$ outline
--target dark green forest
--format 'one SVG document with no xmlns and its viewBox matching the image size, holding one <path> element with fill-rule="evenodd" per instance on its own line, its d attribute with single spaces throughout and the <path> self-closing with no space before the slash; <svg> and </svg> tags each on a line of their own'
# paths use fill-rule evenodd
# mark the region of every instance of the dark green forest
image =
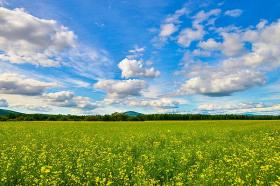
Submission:
<svg viewBox="0 0 280 186">
<path fill-rule="evenodd" d="M 67 115 L 58 115 L 36 114 L 11 114 L 0 116 L 0 121 L 143 121 L 164 120 L 279 120 L 280 116 L 262 115 L 216 115 L 194 114 L 148 114 L 146 115 L 142 114 L 135 116 L 130 116 L 123 113 L 114 113 L 110 115 L 91 115 L 87 116 Z"/>
</svg>

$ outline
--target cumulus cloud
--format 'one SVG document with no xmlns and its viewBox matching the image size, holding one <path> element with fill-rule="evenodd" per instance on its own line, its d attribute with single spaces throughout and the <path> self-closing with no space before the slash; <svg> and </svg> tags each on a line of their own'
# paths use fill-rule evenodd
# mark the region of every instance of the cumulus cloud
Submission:
<svg viewBox="0 0 280 186">
<path fill-rule="evenodd" d="M 197 27 L 198 26 L 202 23 L 206 21 L 211 17 L 213 17 L 218 16 L 221 12 L 221 10 L 219 9 L 213 9 L 211 10 L 207 12 L 206 12 L 203 10 L 199 12 L 194 16 L 193 17 L 193 27 Z"/>
<path fill-rule="evenodd" d="M 179 26 L 180 22 L 179 20 L 181 16 L 185 15 L 189 12 L 188 11 L 184 6 L 183 8 L 176 10 L 174 14 L 172 14 L 168 15 L 162 24 L 161 23 L 160 29 L 159 36 L 161 40 L 164 40 L 169 37 L 177 31 Z"/>
<path fill-rule="evenodd" d="M 206 32 L 204 31 L 204 27 L 202 26 L 202 22 L 203 23 L 209 19 L 209 18 L 214 16 L 214 17 L 219 15 L 221 11 L 220 9 L 213 9 L 208 12 L 202 11 L 198 12 L 196 15 L 192 17 L 193 21 L 192 24 L 192 28 L 186 28 L 182 30 L 179 34 L 177 42 L 181 45 L 185 47 L 189 47 L 190 46 L 192 42 L 202 40 Z M 212 23 L 213 25 L 213 21 L 212 19 Z"/>
<path fill-rule="evenodd" d="M 100 89 L 106 92 L 109 99 L 117 99 L 124 98 L 132 96 L 139 96 L 141 95 L 141 91 L 147 86 L 144 80 L 128 79 L 130 80 L 102 80 L 98 82 L 94 85 L 95 88 Z"/>
<path fill-rule="evenodd" d="M 90 78 L 101 78 L 110 76 L 112 71 L 104 70 L 112 66 L 112 62 L 107 51 L 97 48 L 87 46 L 77 42 L 77 38 L 73 31 L 53 20 L 42 19 L 34 16 L 22 9 L 18 9 L 10 10 L 6 8 L 0 7 L 0 62 L 7 62 L 19 64 L 28 63 L 38 66 L 49 67 L 63 66 L 80 75 Z"/>
<path fill-rule="evenodd" d="M 187 102 L 184 101 L 186 100 L 178 99 L 179 98 L 165 97 L 156 98 L 138 97 L 136 98 L 132 97 L 128 97 L 130 98 L 122 99 L 106 99 L 102 102 L 103 106 L 104 104 L 111 105 L 117 105 L 135 107 L 139 107 L 156 109 L 165 110 L 171 109 L 175 109 L 179 108 L 179 106 Z"/>
<path fill-rule="evenodd" d="M 36 80 L 28 78 L 24 76 L 18 74 L 8 73 L 4 73 L 0 75 L 0 93 L 5 94 L 13 94 L 31 96 L 35 96 L 40 95 L 47 89 L 55 86 L 55 84 Z"/>
<path fill-rule="evenodd" d="M 261 67 L 260 66 L 267 70 L 271 70 L 275 68 L 280 66 L 280 20 L 278 20 L 278 21 L 269 25 L 260 27 L 258 25 L 256 30 L 248 30 L 244 33 L 242 35 L 244 41 L 249 42 L 252 44 L 252 51 L 243 57 L 245 66 Z"/>
<path fill-rule="evenodd" d="M 58 23 L 54 20 L 50 20 L 42 19 L 35 17 L 29 14 L 22 9 L 18 9 L 10 10 L 0 6 L 0 50 L 4 52 L 0 52 L 0 60 L 9 62 L 14 63 L 28 63 L 42 66 L 51 67 L 60 65 L 61 61 L 60 53 L 69 48 L 74 47 L 76 38 L 75 34 L 66 27 Z"/>
<path fill-rule="evenodd" d="M 144 67 L 143 61 L 139 60 L 124 58 L 118 65 L 118 66 L 122 71 L 122 77 L 126 78 L 137 77 L 156 77 L 160 75 L 160 72 L 154 69 L 153 67 L 149 68 Z"/>
<path fill-rule="evenodd" d="M 193 56 L 208 57 L 212 56 L 211 55 L 211 52 L 204 50 L 198 49 L 196 49 L 192 51 Z"/>
<path fill-rule="evenodd" d="M 167 98 L 149 99 L 145 98 L 141 99 L 130 99 L 126 101 L 125 100 L 125 104 L 130 105 L 128 106 L 145 107 L 150 107 L 162 109 L 173 109 L 178 108 L 180 104 L 186 103 L 182 100 L 173 98 L 168 98 L 167 96 Z"/>
<path fill-rule="evenodd" d="M 159 36 L 162 37 L 167 37 L 171 35 L 175 32 L 177 31 L 177 27 L 173 24 L 171 23 L 166 24 L 162 25 L 160 29 L 160 33 Z"/>
<path fill-rule="evenodd" d="M 40 113 L 46 113 L 52 110 L 52 108 L 48 106 L 45 105 L 45 106 L 32 105 L 28 104 L 26 105 L 12 105 L 13 108 L 20 108 L 28 110 L 33 112 Z"/>
<path fill-rule="evenodd" d="M 260 73 L 246 70 L 234 71 L 234 73 L 229 70 L 213 69 L 209 69 L 207 70 L 198 72 L 199 75 L 191 78 L 184 83 L 181 88 L 179 92 L 186 94 L 202 94 L 210 96 L 226 96 L 230 95 L 234 92 L 242 91 L 254 86 L 261 85 L 265 84 L 265 77 Z"/>
<path fill-rule="evenodd" d="M 240 35 L 235 33 L 229 33 L 223 32 L 221 34 L 223 38 L 223 42 L 218 42 L 211 38 L 206 41 L 203 41 L 199 43 L 199 47 L 200 47 L 205 50 L 214 51 L 219 51 L 223 53 L 225 55 L 230 57 L 235 56 L 237 56 L 245 52 L 243 41 L 240 39 Z"/>
<path fill-rule="evenodd" d="M 61 107 L 65 107 L 76 108 L 84 110 L 92 110 L 96 108 L 97 107 L 96 105 L 90 98 L 86 97 L 79 96 L 75 96 L 73 92 L 67 91 L 59 91 L 61 92 L 47 93 L 42 96 L 52 105 Z"/>
<path fill-rule="evenodd" d="M 0 107 L 8 107 L 9 105 L 7 101 L 8 100 L 2 99 L 0 99 Z"/>
<path fill-rule="evenodd" d="M 198 106 L 198 111 L 201 112 L 212 114 L 244 114 L 249 113 L 258 114 L 277 115 L 280 113 L 280 104 L 275 104 L 255 103 L 246 103 L 230 102 L 229 102 L 221 104 L 217 103 L 205 103 Z"/>
<path fill-rule="evenodd" d="M 214 65 L 200 64 L 196 64 L 192 61 L 186 62 L 185 70 L 188 79 L 182 86 L 180 90 L 181 94 L 202 94 L 212 96 L 221 96 L 230 95 L 235 92 L 245 90 L 252 87 L 265 84 L 266 82 L 266 74 L 280 66 L 280 19 L 277 22 L 267 25 L 262 21 L 257 25 L 255 29 L 250 28 L 242 32 L 241 31 L 234 33 L 234 40 L 240 40 L 238 42 L 240 47 L 228 46 L 229 50 L 226 54 L 231 57 L 224 59 Z M 221 48 L 223 44 L 215 42 L 212 38 L 206 42 L 200 44 L 204 49 L 217 48 Z M 239 53 L 244 42 L 249 42 L 251 45 L 251 50 Z M 228 49 L 224 48 L 225 52 Z"/>
<path fill-rule="evenodd" d="M 244 12 L 240 9 L 235 9 L 231 10 L 227 10 L 225 13 L 225 15 L 232 17 L 237 17 L 242 16 L 240 15 Z"/>
<path fill-rule="evenodd" d="M 195 41 L 201 40 L 204 36 L 205 32 L 201 26 L 199 26 L 195 29 L 189 28 L 187 28 L 181 31 L 178 37 L 178 43 L 183 46 L 185 47 L 189 47 L 192 42 Z"/>
<path fill-rule="evenodd" d="M 167 16 L 164 22 L 167 23 L 173 23 L 177 24 L 180 23 L 179 18 L 184 15 L 186 15 L 189 11 L 188 12 L 187 8 L 183 7 L 183 8 L 176 10 L 174 14 L 171 14 Z"/>
<path fill-rule="evenodd" d="M 142 47 L 135 46 L 134 49 L 129 50 L 130 53 L 141 53 L 145 51 L 145 49 L 146 48 Z"/>
</svg>

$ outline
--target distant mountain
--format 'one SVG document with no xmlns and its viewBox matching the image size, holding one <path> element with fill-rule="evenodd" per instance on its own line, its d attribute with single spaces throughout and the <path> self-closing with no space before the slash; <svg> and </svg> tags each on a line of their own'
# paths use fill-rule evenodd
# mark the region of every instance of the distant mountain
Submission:
<svg viewBox="0 0 280 186">
<path fill-rule="evenodd" d="M 0 116 L 2 116 L 12 114 L 21 114 L 21 113 L 9 110 L 0 109 Z"/>
<path fill-rule="evenodd" d="M 133 111 L 126 111 L 128 112 L 124 112 L 123 114 L 129 116 L 139 116 L 144 114 Z"/>
</svg>

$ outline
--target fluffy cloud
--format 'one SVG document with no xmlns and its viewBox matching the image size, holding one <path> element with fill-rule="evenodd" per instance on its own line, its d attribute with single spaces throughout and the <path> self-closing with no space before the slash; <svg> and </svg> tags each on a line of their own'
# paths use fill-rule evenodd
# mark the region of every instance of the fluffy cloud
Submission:
<svg viewBox="0 0 280 186">
<path fill-rule="evenodd" d="M 114 105 L 136 107 L 150 108 L 163 111 L 164 110 L 175 109 L 179 108 L 179 106 L 187 102 L 184 100 L 176 98 L 168 97 L 155 98 L 139 97 L 136 98 L 132 97 L 128 97 L 130 98 L 122 99 L 105 99 L 102 103 L 102 105 Z"/>
<path fill-rule="evenodd" d="M 21 95 L 34 96 L 41 95 L 45 90 L 54 86 L 56 85 L 53 83 L 49 83 L 36 80 L 25 77 L 18 74 L 6 73 L 0 75 L 0 93 L 5 94 L 16 94 Z"/>
<path fill-rule="evenodd" d="M 166 18 L 164 22 L 167 23 L 172 23 L 176 24 L 180 23 L 179 20 L 180 17 L 187 14 L 188 12 L 187 8 L 183 7 L 183 8 L 176 10 L 175 13 L 168 16 Z"/>
<path fill-rule="evenodd" d="M 219 15 L 221 11 L 220 9 L 213 9 L 208 12 L 202 11 L 198 12 L 195 16 L 192 17 L 193 21 L 192 24 L 192 28 L 186 28 L 181 31 L 178 37 L 178 38 L 177 42 L 181 45 L 185 47 L 189 47 L 192 42 L 202 40 L 206 32 L 204 31 L 204 27 L 202 26 L 202 22 L 203 23 L 209 19 L 209 18 L 214 16 L 214 17 Z"/>
<path fill-rule="evenodd" d="M 48 93 L 47 93 L 42 96 L 47 99 L 50 104 L 55 106 L 64 107 L 76 108 L 84 110 L 92 110 L 96 108 L 96 104 L 93 103 L 91 99 L 87 97 L 75 96 L 73 92 L 67 91 L 60 91 L 62 92 Z"/>
<path fill-rule="evenodd" d="M 141 91 L 147 86 L 145 82 L 146 81 L 141 80 L 132 79 L 128 80 L 104 80 L 97 82 L 94 86 L 95 88 L 100 89 L 106 91 L 108 98 L 113 99 L 125 98 L 131 96 L 139 96 L 141 95 Z"/>
<path fill-rule="evenodd" d="M 12 105 L 11 107 L 19 109 L 17 108 L 21 108 L 25 110 L 25 109 L 36 113 L 46 113 L 52 110 L 52 108 L 48 106 L 44 106 L 32 105 L 29 104 L 25 105 Z"/>
<path fill-rule="evenodd" d="M 196 27 L 202 23 L 206 21 L 211 17 L 213 17 L 218 16 L 221 12 L 221 10 L 219 9 L 213 9 L 211 10 L 207 12 L 206 12 L 203 10 L 199 12 L 194 16 L 193 17 L 193 27 Z"/>
<path fill-rule="evenodd" d="M 169 98 L 164 98 L 152 99 L 148 99 L 144 98 L 146 99 L 130 99 L 126 101 L 125 100 L 125 104 L 130 105 L 128 106 L 145 107 L 151 107 L 161 109 L 174 109 L 179 107 L 179 105 L 184 103 L 184 101 L 179 99 Z"/>
<path fill-rule="evenodd" d="M 245 90 L 254 86 L 263 85 L 266 81 L 266 74 L 280 66 L 280 21 L 267 25 L 262 20 L 256 27 L 256 29 L 247 29 L 242 32 L 231 33 L 230 35 L 234 34 L 234 40 L 238 40 L 236 46 L 230 46 L 230 43 L 236 43 L 234 42 L 229 42 L 228 48 L 222 48 L 228 53 L 224 52 L 231 58 L 227 58 L 214 65 L 210 66 L 205 63 L 204 65 L 196 63 L 196 64 L 192 61 L 186 62 L 186 71 L 188 72 L 186 75 L 189 79 L 183 84 L 180 90 L 181 94 L 202 94 L 212 96 L 222 96 L 229 95 L 235 92 Z M 225 45 L 214 41 L 213 39 L 209 39 L 207 42 L 199 44 L 205 49 L 216 48 L 220 48 Z M 251 44 L 251 49 L 248 49 L 249 51 L 240 52 L 244 42 L 247 42 Z M 230 37 L 232 36 L 224 35 L 224 37 Z"/>
<path fill-rule="evenodd" d="M 2 99 L 0 99 L 0 107 L 8 107 L 9 105 L 7 101 L 8 100 Z"/>
<path fill-rule="evenodd" d="M 223 42 L 218 42 L 211 38 L 206 41 L 200 42 L 199 45 L 202 49 L 212 51 L 216 51 L 214 50 L 220 51 L 225 55 L 230 57 L 235 56 L 237 56 L 241 54 L 245 51 L 243 42 L 240 38 L 240 35 L 235 33 L 224 33 L 226 32 L 222 33 L 221 34 L 223 38 Z"/>
<path fill-rule="evenodd" d="M 48 66 L 59 66 L 61 58 L 60 60 L 59 54 L 68 48 L 74 47 L 76 37 L 74 33 L 67 28 L 59 24 L 55 20 L 50 20 L 40 19 L 29 14 L 22 9 L 17 9 L 11 10 L 1 7 L 0 8 L 0 50 L 4 52 L 0 54 L 0 60 L 4 61 L 8 61 L 12 63 L 30 63 L 35 65 Z"/>
<path fill-rule="evenodd" d="M 160 32 L 159 35 L 161 38 L 166 38 L 170 36 L 178 30 L 179 18 L 184 15 L 188 12 L 186 8 L 184 8 L 177 10 L 175 13 L 168 16 L 166 18 L 160 28 Z"/>
<path fill-rule="evenodd" d="M 171 35 L 175 32 L 177 31 L 177 27 L 173 24 L 171 23 L 167 23 L 169 24 L 165 24 L 161 26 L 160 32 L 159 36 L 162 37 L 167 37 Z"/>
<path fill-rule="evenodd" d="M 183 46 L 185 47 L 189 47 L 190 45 L 193 41 L 197 41 L 202 39 L 205 33 L 205 32 L 201 26 L 199 26 L 195 29 L 187 28 L 181 31 L 178 37 L 178 43 Z"/>
<path fill-rule="evenodd" d="M 244 33 L 242 35 L 244 41 L 246 42 L 250 42 L 252 45 L 252 51 L 243 57 L 244 65 L 254 67 L 261 67 L 265 69 L 266 70 L 272 70 L 275 68 L 280 66 L 280 20 L 278 20 L 278 21 L 269 25 L 267 25 L 259 26 L 264 22 L 262 21 L 257 25 L 257 29 L 255 30 L 248 30 Z"/>
<path fill-rule="evenodd" d="M 225 15 L 232 17 L 237 17 L 241 16 L 241 15 L 243 11 L 239 9 L 235 9 L 231 10 L 227 10 L 225 13 Z"/>
<path fill-rule="evenodd" d="M 142 48 L 135 46 L 137 47 L 133 47 L 135 48 L 128 51 L 131 53 L 141 53 L 145 51 L 145 48 L 144 47 L 140 47 Z"/>
<path fill-rule="evenodd" d="M 202 94 L 210 96 L 227 96 L 234 92 L 245 90 L 251 87 L 259 85 L 263 85 L 265 83 L 265 79 L 261 73 L 254 72 L 245 70 L 241 71 L 235 71 L 233 74 L 230 70 L 220 71 L 220 69 L 210 69 L 198 72 L 199 75 L 191 78 L 184 83 L 179 91 L 184 94 Z"/>
<path fill-rule="evenodd" d="M 254 103 L 241 103 L 229 102 L 227 103 L 220 104 L 216 103 L 208 103 L 202 104 L 198 106 L 198 111 L 201 112 L 212 114 L 244 114 L 248 113 L 261 114 L 274 115 L 278 115 L 280 112 L 279 113 L 280 108 L 280 104 L 274 104 Z"/>
<path fill-rule="evenodd" d="M 211 39 L 205 42 L 201 42 L 200 45 L 203 49 L 210 50 L 212 46 L 215 50 L 220 48 L 225 51 L 222 51 L 230 56 L 236 55 L 234 58 L 229 58 L 224 60 L 222 64 L 225 68 L 235 68 L 259 70 L 263 72 L 267 72 L 279 67 L 280 65 L 280 20 L 279 20 L 269 25 L 268 26 L 266 21 L 262 20 L 256 27 L 255 29 L 251 28 L 244 31 L 239 30 L 234 33 L 220 33 L 224 36 L 224 44 L 218 43 Z M 246 49 L 249 51 L 242 51 L 242 47 L 246 43 L 250 45 L 250 49 Z M 223 47 L 220 46 L 223 45 Z"/>
<path fill-rule="evenodd" d="M 124 58 L 118 65 L 118 66 L 122 71 L 122 77 L 126 78 L 135 77 L 156 77 L 160 75 L 160 72 L 156 70 L 152 67 L 153 68 L 145 68 L 143 62 L 143 61 L 132 59 Z"/>
</svg>

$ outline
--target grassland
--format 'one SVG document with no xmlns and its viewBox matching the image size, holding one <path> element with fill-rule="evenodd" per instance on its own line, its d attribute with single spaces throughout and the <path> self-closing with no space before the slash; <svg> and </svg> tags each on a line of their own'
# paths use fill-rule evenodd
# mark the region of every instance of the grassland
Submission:
<svg viewBox="0 0 280 186">
<path fill-rule="evenodd" d="M 182 122 L 169 121 L 163 122 L 158 122 L 14 122 L 0 123 L 0 185 L 139 185 L 280 185 L 280 121 L 190 121 Z"/>
</svg>

